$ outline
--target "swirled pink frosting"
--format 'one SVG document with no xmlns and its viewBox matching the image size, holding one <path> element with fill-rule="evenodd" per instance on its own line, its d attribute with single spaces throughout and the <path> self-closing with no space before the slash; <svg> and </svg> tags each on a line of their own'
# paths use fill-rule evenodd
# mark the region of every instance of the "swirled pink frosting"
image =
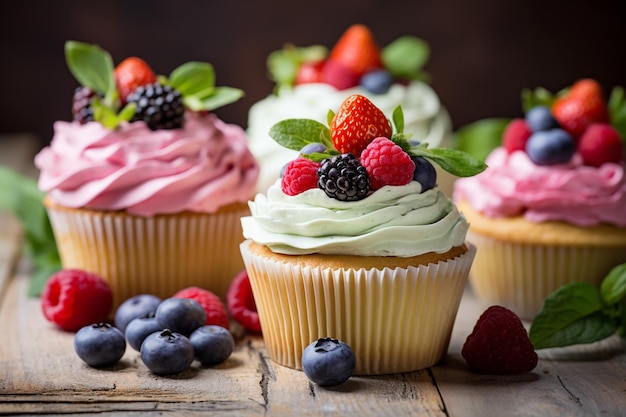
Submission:
<svg viewBox="0 0 626 417">
<path fill-rule="evenodd" d="M 59 121 L 54 124 L 54 136 L 49 146 L 41 150 L 35 157 L 35 165 L 41 170 L 38 185 L 54 202 L 65 207 L 110 210 L 124 210 L 135 215 L 150 216 L 155 214 L 188 211 L 211 213 L 228 204 L 248 201 L 254 194 L 260 168 L 247 146 L 247 137 L 241 127 L 223 122 L 214 115 L 187 112 L 183 129 L 151 131 L 144 122 L 125 123 L 115 130 L 110 130 L 95 122 L 84 124 Z"/>
<path fill-rule="evenodd" d="M 505 217 L 521 215 L 531 222 L 562 221 L 581 226 L 590 226 L 604 223 L 626 228 L 626 184 L 623 164 L 607 163 L 598 168 L 583 165 L 580 156 L 576 153 L 569 163 L 553 166 L 539 166 L 534 164 L 523 151 L 517 151 L 510 154 L 500 146 L 490 154 L 486 161 L 488 168 L 477 176 L 456 180 L 454 195 L 455 201 L 465 200 L 476 210 L 489 217 Z"/>
</svg>

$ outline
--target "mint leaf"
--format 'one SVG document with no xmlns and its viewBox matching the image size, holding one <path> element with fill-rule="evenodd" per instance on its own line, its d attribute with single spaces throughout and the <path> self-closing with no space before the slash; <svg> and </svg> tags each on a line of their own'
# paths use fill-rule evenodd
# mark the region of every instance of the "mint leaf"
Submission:
<svg viewBox="0 0 626 417">
<path fill-rule="evenodd" d="M 105 95 L 105 103 L 112 105 L 116 92 L 116 88 L 114 78 L 114 70 L 112 58 L 108 52 L 95 45 L 74 41 L 69 41 L 65 43 L 65 52 L 66 62 L 70 71 L 79 83 L 84 87 L 88 87 L 94 91 Z"/>
<path fill-rule="evenodd" d="M 400 105 L 399 105 L 394 108 L 392 115 L 393 124 L 395 128 L 395 132 L 398 134 L 402 134 L 404 130 L 404 116 L 402 108 Z"/>
<path fill-rule="evenodd" d="M 198 110 L 206 110 L 210 111 L 231 103 L 235 102 L 244 96 L 244 91 L 236 88 L 228 87 L 216 87 L 211 95 L 201 99 L 201 108 Z M 186 98 L 182 100 L 187 104 Z"/>
<path fill-rule="evenodd" d="M 533 90 L 529 89 L 523 89 L 521 94 L 522 100 L 522 108 L 525 113 L 534 107 L 541 105 L 546 106 L 550 108 L 555 100 L 555 96 L 549 91 L 542 87 L 539 87 Z"/>
<path fill-rule="evenodd" d="M 329 127 L 330 125 L 331 127 L 332 123 L 333 118 L 334 120 L 335 112 L 331 109 L 330 108 L 327 114 L 327 123 Z"/>
<path fill-rule="evenodd" d="M 454 149 L 444 148 L 437 148 L 429 149 L 423 146 L 410 148 L 409 154 L 416 156 L 421 156 L 427 158 L 436 163 L 442 168 L 453 175 L 460 177 L 468 177 L 473 176 L 485 170 L 487 166 L 484 162 L 476 158 L 465 152 Z"/>
<path fill-rule="evenodd" d="M 616 86 L 612 90 L 607 105 L 612 126 L 620 133 L 622 140 L 626 142 L 626 99 L 623 87 Z"/>
<path fill-rule="evenodd" d="M 620 303 L 626 296 L 626 263 L 614 267 L 604 279 L 600 287 L 600 293 L 604 303 L 610 305 Z"/>
<path fill-rule="evenodd" d="M 310 143 L 322 143 L 332 150 L 333 146 L 330 137 L 330 131 L 328 127 L 314 120 L 308 119 L 287 119 L 277 123 L 270 128 L 270 136 L 279 144 L 289 149 L 298 151 L 306 145 Z"/>
<path fill-rule="evenodd" d="M 381 50 L 381 55 L 384 65 L 394 78 L 399 79 L 407 79 L 411 80 L 426 79 L 426 75 L 421 70 L 428 60 L 430 53 L 429 45 L 423 40 L 413 36 L 402 36 L 389 44 Z"/>
<path fill-rule="evenodd" d="M 458 129 L 455 134 L 455 148 L 464 151 L 480 160 L 485 160 L 492 150 L 501 145 L 503 132 L 511 119 L 505 118 L 490 118 L 480 120 L 464 126 Z"/>
<path fill-rule="evenodd" d="M 170 74 L 168 79 L 169 85 L 178 90 L 183 97 L 194 96 L 201 98 L 208 96 L 213 93 L 215 85 L 215 73 L 212 65 L 208 63 L 192 61 L 181 65 L 173 70 Z"/>
<path fill-rule="evenodd" d="M 276 88 L 278 89 L 282 86 L 294 86 L 299 66 L 304 62 L 315 62 L 320 61 L 326 58 L 328 54 L 328 49 L 321 45 L 314 45 L 306 47 L 296 47 L 293 45 L 289 44 L 284 46 L 281 50 L 274 51 L 268 55 L 267 62 L 267 66 L 271 80 L 277 84 Z"/>
<path fill-rule="evenodd" d="M 616 329 L 615 323 L 608 325 L 606 317 L 602 312 L 605 307 L 600 295 L 600 291 L 591 284 L 583 282 L 575 282 L 563 286 L 547 297 L 544 301 L 542 309 L 535 318 L 530 328 L 529 335 L 535 349 L 565 346 L 582 343 L 589 343 L 607 337 L 613 333 L 605 334 L 612 329 L 614 333 Z"/>
</svg>

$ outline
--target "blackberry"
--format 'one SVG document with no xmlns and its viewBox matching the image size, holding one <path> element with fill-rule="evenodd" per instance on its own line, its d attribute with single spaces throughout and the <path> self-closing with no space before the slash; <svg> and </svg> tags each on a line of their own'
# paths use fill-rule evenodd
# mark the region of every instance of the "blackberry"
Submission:
<svg viewBox="0 0 626 417">
<path fill-rule="evenodd" d="M 135 115 L 131 121 L 145 121 L 151 130 L 165 129 L 172 129 L 181 128 L 183 124 L 184 106 L 181 93 L 177 90 L 169 86 L 160 84 L 159 82 L 137 87 L 127 98 L 128 103 L 134 102 L 137 105 Z"/>
<path fill-rule="evenodd" d="M 92 105 L 93 100 L 97 95 L 94 91 L 87 87 L 77 87 L 74 93 L 72 106 L 73 120 L 84 124 L 91 121 L 94 121 L 94 117 Z"/>
<path fill-rule="evenodd" d="M 370 190 L 370 180 L 367 171 L 353 154 L 347 153 L 323 160 L 318 171 L 318 187 L 324 191 L 329 197 L 344 201 L 353 201 L 360 200 L 366 197 Z"/>
</svg>

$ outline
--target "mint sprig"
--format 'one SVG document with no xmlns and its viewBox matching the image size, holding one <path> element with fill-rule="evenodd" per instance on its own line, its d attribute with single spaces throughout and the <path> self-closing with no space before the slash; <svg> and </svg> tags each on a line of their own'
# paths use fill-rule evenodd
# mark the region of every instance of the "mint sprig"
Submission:
<svg viewBox="0 0 626 417">
<path fill-rule="evenodd" d="M 616 333 L 621 327 L 622 331 L 626 323 L 626 310 L 624 302 L 626 295 L 626 263 L 613 268 L 602 282 L 599 288 L 591 284 L 582 282 L 576 282 L 565 285 L 558 289 L 545 299 L 541 310 L 532 322 L 529 335 L 535 349 L 540 349 L 590 343 L 602 340 Z"/>
<path fill-rule="evenodd" d="M 328 49 L 321 45 L 314 45 L 306 47 L 297 47 L 291 44 L 287 44 L 282 49 L 274 51 L 268 55 L 267 62 L 267 67 L 272 81 L 276 83 L 276 91 L 284 86 L 294 86 L 299 66 L 303 63 L 308 62 L 316 62 L 324 60 L 328 55 Z"/>
<path fill-rule="evenodd" d="M 393 41 L 382 49 L 381 56 L 385 67 L 392 75 L 394 79 L 416 80 L 429 81 L 429 75 L 421 69 L 427 62 L 430 55 L 430 48 L 427 42 L 419 38 L 409 35 L 400 37 Z"/>
</svg>

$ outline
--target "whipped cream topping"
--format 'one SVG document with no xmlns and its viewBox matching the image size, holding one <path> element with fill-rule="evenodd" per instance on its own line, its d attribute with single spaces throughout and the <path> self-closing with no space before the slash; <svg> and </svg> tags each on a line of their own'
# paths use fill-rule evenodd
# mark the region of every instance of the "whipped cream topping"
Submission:
<svg viewBox="0 0 626 417">
<path fill-rule="evenodd" d="M 346 255 L 411 257 L 430 252 L 444 253 L 454 247 L 463 245 L 468 227 L 466 220 L 447 197 L 437 187 L 421 194 L 421 185 L 414 181 L 404 186 L 384 186 L 361 201 L 345 202 L 330 198 L 320 189 L 311 189 L 295 196 L 288 196 L 281 191 L 280 179 L 268 189 L 267 194 L 260 193 L 249 203 L 252 215 L 242 218 L 244 237 L 267 246 L 274 252 L 293 255 L 314 253 Z"/>
<path fill-rule="evenodd" d="M 485 171 L 473 177 L 460 179 L 455 182 L 454 201 L 465 200 L 476 210 L 489 217 L 507 217 L 521 215 L 531 222 L 562 221 L 581 226 L 590 226 L 604 223 L 626 228 L 626 181 L 624 177 L 624 165 L 607 163 L 598 168 L 583 165 L 581 156 L 576 153 L 569 163 L 551 166 L 539 166 L 534 164 L 523 151 L 516 151 L 510 154 L 501 146 L 494 150 L 486 160 L 488 167 Z"/>
<path fill-rule="evenodd" d="M 401 105 L 404 113 L 405 133 L 411 134 L 413 139 L 429 143 L 430 147 L 450 146 L 452 136 L 452 129 L 449 115 L 430 86 L 422 82 L 413 81 L 407 85 L 393 84 L 386 94 L 373 94 L 360 87 L 343 90 L 337 90 L 331 85 L 319 83 L 304 84 L 293 87 L 284 87 L 275 95 L 271 95 L 256 103 L 250 108 L 247 133 L 249 138 L 251 151 L 262 165 L 258 189 L 262 193 L 278 178 L 282 166 L 297 156 L 297 152 L 283 147 L 275 142 L 269 135 L 270 128 L 279 121 L 292 118 L 305 119 L 312 119 L 327 125 L 327 117 L 329 110 L 337 111 L 345 99 L 352 94 L 360 94 L 367 97 L 390 119 L 396 106 Z"/>
<path fill-rule="evenodd" d="M 84 123 L 59 121 L 54 124 L 54 136 L 49 146 L 36 155 L 35 164 L 40 170 L 39 187 L 53 201 L 65 207 L 110 210 L 124 210 L 135 215 L 150 216 L 156 214 L 189 211 L 211 213 L 228 204 L 248 201 L 254 194 L 259 172 L 258 164 L 247 146 L 247 139 L 242 127 L 225 123 L 212 114 L 203 115 L 193 112 L 186 112 L 184 129 L 151 131 L 144 122 L 125 123 L 115 130 L 110 130 L 95 122 Z"/>
</svg>

